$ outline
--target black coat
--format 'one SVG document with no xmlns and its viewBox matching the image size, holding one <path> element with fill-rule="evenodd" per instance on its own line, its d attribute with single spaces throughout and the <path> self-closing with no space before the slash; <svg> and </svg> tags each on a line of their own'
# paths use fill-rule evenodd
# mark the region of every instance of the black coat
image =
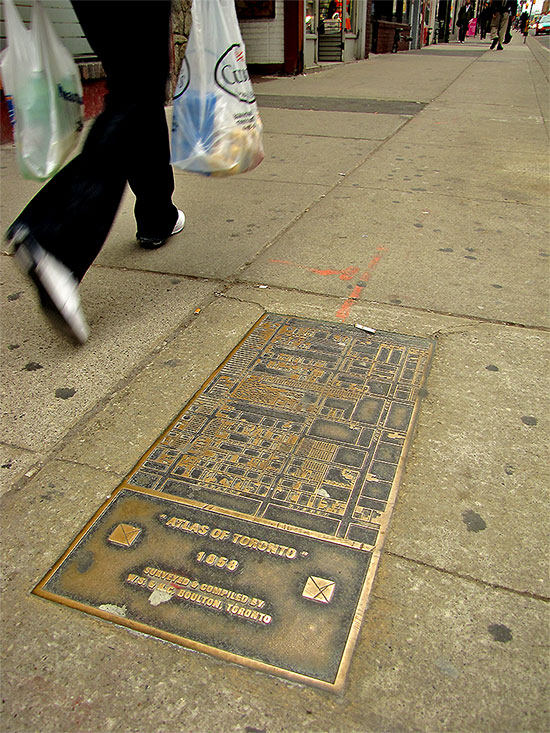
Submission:
<svg viewBox="0 0 550 733">
<path fill-rule="evenodd" d="M 493 15 L 497 13 L 509 13 L 511 17 L 515 17 L 517 13 L 517 0 L 492 0 L 491 5 L 491 14 Z"/>
<path fill-rule="evenodd" d="M 471 4 L 469 5 L 463 5 L 460 9 L 458 15 L 457 22 L 459 26 L 464 25 L 468 25 L 470 20 L 474 17 L 474 10 Z"/>
</svg>

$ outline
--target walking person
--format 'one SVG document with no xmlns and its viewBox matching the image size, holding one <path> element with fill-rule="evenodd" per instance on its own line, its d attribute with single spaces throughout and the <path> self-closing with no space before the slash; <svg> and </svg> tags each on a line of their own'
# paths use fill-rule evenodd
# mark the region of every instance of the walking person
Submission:
<svg viewBox="0 0 550 733">
<path fill-rule="evenodd" d="M 480 32 L 480 40 L 484 40 L 486 36 L 490 29 L 492 15 L 490 7 L 490 3 L 487 1 L 483 4 L 483 8 L 479 16 Z"/>
<path fill-rule="evenodd" d="M 525 43 L 529 32 L 529 21 L 530 17 L 528 12 L 524 11 L 521 15 L 519 21 L 519 28 L 524 38 L 523 42 Z"/>
<path fill-rule="evenodd" d="M 458 43 L 464 43 L 469 24 L 475 14 L 470 0 L 467 0 L 461 7 L 458 14 L 457 24 L 459 28 L 459 34 Z"/>
<path fill-rule="evenodd" d="M 141 247 L 152 249 L 162 246 L 168 238 L 184 229 L 185 216 L 172 202 L 174 178 L 170 160 L 169 137 L 164 106 L 170 54 L 170 0 L 115 0 L 99 3 L 94 0 L 72 0 L 72 4 L 85 36 L 102 64 L 107 78 L 108 91 L 104 110 L 93 123 L 81 152 L 50 180 L 29 203 L 8 229 L 6 237 L 12 242 L 17 260 L 36 285 L 44 311 L 54 324 L 80 343 L 87 341 L 89 330 L 80 304 L 78 285 L 102 248 L 114 220 L 127 183 L 136 197 L 134 212 L 137 225 L 137 240 Z M 135 49 L 144 49 L 146 61 L 138 65 L 135 61 Z"/>
<path fill-rule="evenodd" d="M 492 16 L 490 29 L 492 42 L 490 48 L 492 49 L 503 50 L 503 46 L 509 26 L 509 21 L 514 19 L 517 13 L 517 0 L 492 0 L 491 7 Z"/>
</svg>

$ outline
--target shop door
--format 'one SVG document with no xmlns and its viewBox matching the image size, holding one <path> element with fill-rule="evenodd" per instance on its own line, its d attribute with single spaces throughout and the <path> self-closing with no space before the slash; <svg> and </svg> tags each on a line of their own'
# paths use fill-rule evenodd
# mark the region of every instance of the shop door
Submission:
<svg viewBox="0 0 550 733">
<path fill-rule="evenodd" d="M 341 0 L 320 0 L 320 19 L 318 41 L 318 63 L 337 62 L 341 62 L 343 49 L 343 5 Z"/>
</svg>

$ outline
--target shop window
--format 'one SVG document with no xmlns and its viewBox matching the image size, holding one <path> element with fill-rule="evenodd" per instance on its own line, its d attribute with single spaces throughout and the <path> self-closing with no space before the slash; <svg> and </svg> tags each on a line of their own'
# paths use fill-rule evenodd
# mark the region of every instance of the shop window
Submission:
<svg viewBox="0 0 550 733">
<path fill-rule="evenodd" d="M 407 0 L 373 0 L 372 13 L 372 19 L 393 22 L 407 22 L 409 7 Z"/>
<path fill-rule="evenodd" d="M 317 6 L 316 0 L 307 0 L 306 5 L 306 32 L 312 34 L 316 33 L 317 31 L 316 6 Z"/>
<path fill-rule="evenodd" d="M 348 0 L 347 5 L 347 13 L 348 17 L 347 21 L 348 27 L 348 32 L 356 33 L 356 4 L 355 0 Z"/>
<path fill-rule="evenodd" d="M 372 7 L 372 20 L 380 20 L 391 21 L 393 14 L 393 4 L 392 0 L 374 0 Z"/>
<path fill-rule="evenodd" d="M 325 22 L 329 20 L 329 27 L 333 26 L 335 20 L 338 24 L 338 30 L 341 29 L 343 10 L 343 0 L 320 0 L 319 6 L 321 19 Z M 356 21 L 355 0 L 344 0 L 346 3 L 346 11 L 345 28 L 346 32 L 355 32 L 356 28 Z"/>
</svg>

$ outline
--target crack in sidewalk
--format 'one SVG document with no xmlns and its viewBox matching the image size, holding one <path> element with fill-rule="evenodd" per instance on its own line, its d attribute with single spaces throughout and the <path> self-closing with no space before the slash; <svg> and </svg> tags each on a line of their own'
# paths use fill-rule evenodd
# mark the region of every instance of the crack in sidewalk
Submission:
<svg viewBox="0 0 550 733">
<path fill-rule="evenodd" d="M 547 603 L 550 602 L 550 597 L 531 591 L 525 591 L 521 590 L 497 583 L 477 578 L 465 573 L 448 569 L 417 559 L 387 550 L 382 554 L 392 557 L 439 572 L 452 577 L 474 583 L 494 590 L 498 590 L 529 598 Z"/>
</svg>

